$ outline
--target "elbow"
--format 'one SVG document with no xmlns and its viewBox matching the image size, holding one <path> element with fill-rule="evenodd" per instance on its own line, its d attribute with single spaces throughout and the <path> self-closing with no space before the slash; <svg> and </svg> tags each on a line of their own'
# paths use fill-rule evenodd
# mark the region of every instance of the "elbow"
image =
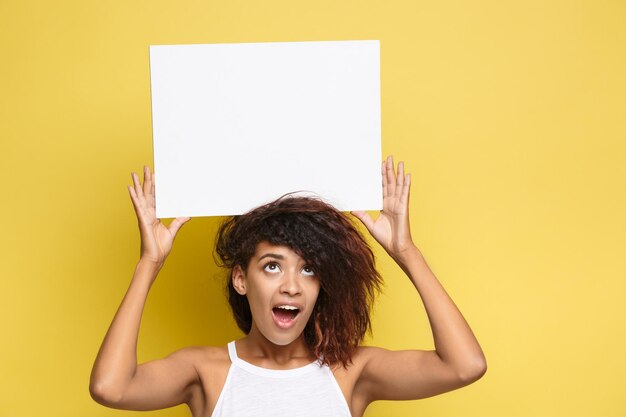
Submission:
<svg viewBox="0 0 626 417">
<path fill-rule="evenodd" d="M 120 393 L 116 393 L 111 390 L 106 388 L 103 384 L 94 383 L 92 382 L 89 386 L 89 390 L 91 398 L 98 403 L 105 406 L 112 407 L 122 399 L 122 395 Z"/>
<path fill-rule="evenodd" d="M 483 377 L 487 370 L 487 365 L 485 360 L 481 359 L 475 363 L 470 367 L 460 372 L 459 373 L 459 377 L 461 381 L 465 384 L 470 384 L 478 380 Z"/>
</svg>

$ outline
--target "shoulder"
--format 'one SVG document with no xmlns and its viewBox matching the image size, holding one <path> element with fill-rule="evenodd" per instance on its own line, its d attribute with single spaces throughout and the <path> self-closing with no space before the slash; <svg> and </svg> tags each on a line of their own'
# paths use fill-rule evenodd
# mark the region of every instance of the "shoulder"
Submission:
<svg viewBox="0 0 626 417">
<path fill-rule="evenodd" d="M 372 346 L 359 346 L 355 355 L 356 358 L 357 356 L 360 362 L 366 361 L 372 357 L 373 356 L 378 354 L 382 351 L 386 351 L 388 350 L 380 347 Z"/>
<path fill-rule="evenodd" d="M 351 363 L 346 370 L 353 374 L 361 374 L 371 360 L 383 354 L 389 350 L 383 348 L 370 346 L 359 346 L 354 353 L 351 358 Z"/>
<path fill-rule="evenodd" d="M 359 346 L 352 355 L 350 363 L 347 367 L 344 367 L 340 364 L 336 364 L 331 367 L 334 373 L 338 373 L 344 375 L 349 375 L 357 380 L 365 367 L 372 357 L 377 355 L 378 351 L 383 349 L 369 346 Z"/>
<path fill-rule="evenodd" d="M 182 364 L 193 366 L 197 369 L 201 368 L 216 361 L 228 359 L 228 352 L 226 347 L 212 346 L 201 346 L 187 346 L 174 351 L 166 357 Z"/>
<path fill-rule="evenodd" d="M 372 357 L 376 355 L 376 352 L 381 348 L 377 348 L 366 346 L 359 346 L 353 354 L 350 362 L 348 366 L 344 367 L 340 364 L 334 364 L 331 368 L 334 375 L 346 395 L 351 397 L 353 392 L 358 390 L 358 386 L 363 377 L 363 374 Z"/>
<path fill-rule="evenodd" d="M 188 346 L 175 351 L 170 355 L 178 355 L 183 358 L 193 361 L 218 360 L 228 359 L 228 350 L 226 345 L 220 346 L 216 346 L 196 345 L 194 346 Z"/>
<path fill-rule="evenodd" d="M 198 346 L 190 346 L 182 348 L 172 353 L 170 356 L 174 356 L 185 362 L 194 366 L 201 379 L 203 375 L 215 368 L 222 368 L 225 366 L 229 366 L 230 362 L 227 346 Z"/>
<path fill-rule="evenodd" d="M 198 377 L 196 383 L 190 389 L 190 394 L 188 403 L 193 415 L 204 415 L 208 406 L 211 410 L 215 405 L 227 376 L 230 366 L 230 361 L 227 346 L 191 346 L 180 349 L 171 354 L 179 356 L 180 360 L 186 362 L 194 367 Z"/>
</svg>

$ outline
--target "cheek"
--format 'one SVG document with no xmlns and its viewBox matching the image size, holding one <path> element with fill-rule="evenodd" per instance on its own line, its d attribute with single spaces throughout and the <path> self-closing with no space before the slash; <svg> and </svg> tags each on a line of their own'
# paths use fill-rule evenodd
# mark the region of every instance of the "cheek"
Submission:
<svg viewBox="0 0 626 417">
<path fill-rule="evenodd" d="M 313 302 L 314 305 L 318 297 L 320 292 L 320 285 L 319 281 L 315 281 L 310 283 L 307 287 L 307 292 L 309 300 Z"/>
<path fill-rule="evenodd" d="M 258 286 L 253 284 L 248 286 L 247 293 L 248 301 L 252 310 L 257 310 L 255 309 L 264 310 L 269 305 L 271 297 L 271 289 L 267 286 Z"/>
</svg>

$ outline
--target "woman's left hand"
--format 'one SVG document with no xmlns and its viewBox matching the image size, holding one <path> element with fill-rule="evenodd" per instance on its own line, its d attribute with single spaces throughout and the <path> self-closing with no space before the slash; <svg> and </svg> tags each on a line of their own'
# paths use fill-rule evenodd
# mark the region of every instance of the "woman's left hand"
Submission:
<svg viewBox="0 0 626 417">
<path fill-rule="evenodd" d="M 396 175 L 392 156 L 388 156 L 382 164 L 383 209 L 374 221 L 365 211 L 356 211 L 350 212 L 361 221 L 376 240 L 387 252 L 392 258 L 396 259 L 400 257 L 407 251 L 415 248 L 410 232 L 409 217 L 410 174 L 404 174 L 404 162 L 399 162 Z"/>
</svg>

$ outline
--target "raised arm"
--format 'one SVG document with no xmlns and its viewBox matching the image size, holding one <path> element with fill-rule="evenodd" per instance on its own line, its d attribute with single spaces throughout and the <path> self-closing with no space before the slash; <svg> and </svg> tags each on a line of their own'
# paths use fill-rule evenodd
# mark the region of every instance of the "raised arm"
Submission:
<svg viewBox="0 0 626 417">
<path fill-rule="evenodd" d="M 416 350 L 394 351 L 378 348 L 365 349 L 366 361 L 359 382 L 362 392 L 369 401 L 382 400 L 404 400 L 424 398 L 459 388 L 480 378 L 486 371 L 486 360 L 479 344 L 461 313 L 428 266 L 421 253 L 412 241 L 409 224 L 410 174 L 404 174 L 404 164 L 400 161 L 396 175 L 392 158 L 388 157 L 382 166 L 383 188 L 383 209 L 375 221 L 365 212 L 353 212 L 363 223 L 372 235 L 405 272 L 418 292 L 424 304 L 433 334 L 435 347 L 434 351 Z"/>
<path fill-rule="evenodd" d="M 140 323 L 143 310 L 149 290 L 171 249 L 176 234 L 180 228 L 190 218 L 177 218 L 167 227 L 156 218 L 153 177 L 148 167 L 144 167 L 144 183 L 141 185 L 137 174 L 131 173 L 134 185 L 128 187 L 130 195 L 138 221 L 141 238 L 141 252 L 139 261 L 129 287 L 115 315 L 101 346 L 92 369 L 89 388 L 93 399 L 104 405 L 115 408 L 146 410 L 164 408 L 183 403 L 188 400 L 190 388 L 197 376 L 193 363 L 193 357 L 198 354 L 193 348 L 183 349 L 174 353 L 166 358 L 137 365 L 136 349 Z"/>
</svg>

